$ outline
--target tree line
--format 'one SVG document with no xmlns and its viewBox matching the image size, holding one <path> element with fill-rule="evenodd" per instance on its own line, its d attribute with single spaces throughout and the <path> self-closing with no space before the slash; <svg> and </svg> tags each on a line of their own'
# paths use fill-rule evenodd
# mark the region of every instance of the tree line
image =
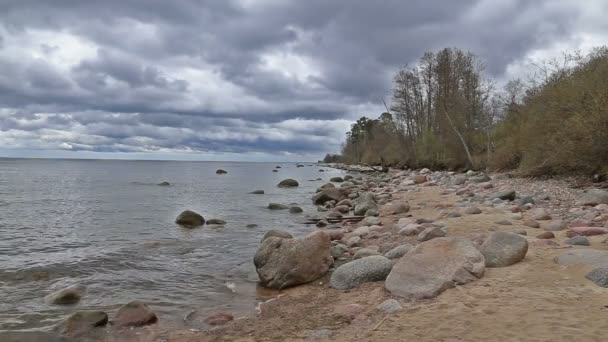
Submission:
<svg viewBox="0 0 608 342">
<path fill-rule="evenodd" d="M 332 161 L 402 167 L 428 167 L 438 169 L 488 169 L 499 170 L 516 169 L 525 174 L 535 175 L 577 173 L 608 173 L 608 48 L 600 47 L 587 54 L 576 53 L 564 54 L 561 58 L 534 65 L 533 70 L 526 79 L 514 79 L 500 87 L 486 75 L 484 63 L 471 52 L 450 48 L 424 54 L 416 65 L 403 67 L 394 76 L 391 105 L 376 120 L 363 116 L 353 124 L 345 139 L 340 156 L 331 155 Z"/>
</svg>

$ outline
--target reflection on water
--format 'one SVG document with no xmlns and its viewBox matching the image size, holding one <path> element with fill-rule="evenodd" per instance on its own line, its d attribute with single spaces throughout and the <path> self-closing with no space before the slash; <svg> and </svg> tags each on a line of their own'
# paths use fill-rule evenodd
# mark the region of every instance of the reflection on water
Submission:
<svg viewBox="0 0 608 342">
<path fill-rule="evenodd" d="M 317 214 L 309 198 L 322 181 L 308 181 L 320 177 L 325 181 L 337 174 L 337 170 L 319 173 L 316 166 L 297 168 L 295 164 L 281 164 L 280 172 L 271 172 L 276 164 L 258 163 L 41 160 L 0 159 L 0 330 L 48 327 L 76 309 L 96 308 L 113 311 L 122 303 L 135 299 L 149 303 L 160 316 L 164 323 L 178 325 L 199 323 L 206 312 L 221 309 L 239 313 L 253 311 L 257 297 L 266 298 L 271 294 L 256 290 L 257 277 L 251 259 L 265 230 L 275 228 L 289 230 L 296 236 L 304 235 L 314 228 L 301 224 L 304 216 Z M 43 299 L 48 293 L 74 283 L 87 285 L 87 294 L 77 306 L 59 307 L 46 304 Z M 205 227 L 191 230 L 178 227 L 172 222 L 183 209 L 195 210 L 207 218 L 222 218 L 228 222 L 224 227 Z M 290 214 L 286 211 L 271 211 L 264 208 L 269 202 L 296 203 L 304 208 L 304 214 Z M 296 178 L 302 186 L 294 189 L 280 189 L 275 185 L 284 178 Z M 256 189 L 265 189 L 266 195 L 247 194 Z M 184 323 L 183 317 L 193 311 L 198 314 Z M 218 167 L 228 171 L 227 175 L 215 175 Z M 171 182 L 171 186 L 158 186 L 163 181 Z M 245 228 L 249 224 L 258 224 L 256 228 Z"/>
</svg>

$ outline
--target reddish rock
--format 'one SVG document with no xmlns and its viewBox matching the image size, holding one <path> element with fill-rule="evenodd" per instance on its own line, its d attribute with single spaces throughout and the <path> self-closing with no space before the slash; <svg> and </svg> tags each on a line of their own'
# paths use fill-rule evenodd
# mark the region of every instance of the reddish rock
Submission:
<svg viewBox="0 0 608 342">
<path fill-rule="evenodd" d="M 591 226 L 591 222 L 588 221 L 583 219 L 576 219 L 572 221 L 570 225 L 572 227 L 587 227 Z"/>
<path fill-rule="evenodd" d="M 205 323 L 210 324 L 208 325 L 214 326 L 223 325 L 233 320 L 234 320 L 234 316 L 228 313 L 227 313 L 219 312 L 221 313 L 216 313 L 211 315 L 205 319 Z"/>
<path fill-rule="evenodd" d="M 522 211 L 522 208 L 520 206 L 516 205 L 511 207 L 511 212 L 514 213 L 518 213 Z"/>
<path fill-rule="evenodd" d="M 122 306 L 118 311 L 115 316 L 112 324 L 119 327 L 133 327 L 149 325 L 156 323 L 158 319 L 155 313 L 144 303 L 137 301 L 132 301 L 127 304 Z"/>
<path fill-rule="evenodd" d="M 607 234 L 608 233 L 608 229 L 599 227 L 574 227 L 569 229 L 566 233 L 567 237 L 582 236 L 590 236 Z"/>
</svg>

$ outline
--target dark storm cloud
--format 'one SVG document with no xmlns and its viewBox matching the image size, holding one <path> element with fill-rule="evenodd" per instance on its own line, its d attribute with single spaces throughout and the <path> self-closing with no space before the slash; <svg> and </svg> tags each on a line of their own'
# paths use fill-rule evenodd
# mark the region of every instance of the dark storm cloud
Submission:
<svg viewBox="0 0 608 342">
<path fill-rule="evenodd" d="M 590 16 L 583 5 L 573 1 L 476 0 L 454 1 L 387 1 L 339 0 L 281 1 L 117 0 L 95 1 L 66 0 L 60 1 L 6 0 L 0 3 L 0 128 L 2 143 L 19 147 L 118 152 L 177 151 L 318 153 L 336 150 L 349 121 L 361 115 L 377 115 L 382 109 L 381 99 L 389 96 L 392 75 L 398 67 L 415 62 L 424 51 L 454 46 L 471 50 L 485 60 L 489 74 L 495 77 L 504 77 L 508 66 L 521 61 L 532 53 L 578 39 L 592 28 L 595 34 L 605 34 L 608 30 L 597 13 L 608 10 L 602 1 L 591 1 L 586 6 L 597 6 Z"/>
</svg>

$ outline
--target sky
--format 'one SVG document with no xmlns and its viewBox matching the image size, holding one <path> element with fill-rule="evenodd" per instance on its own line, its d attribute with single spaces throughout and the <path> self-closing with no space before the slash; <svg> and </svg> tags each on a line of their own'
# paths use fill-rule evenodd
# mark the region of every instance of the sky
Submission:
<svg viewBox="0 0 608 342">
<path fill-rule="evenodd" d="M 414 64 L 424 52 L 451 46 L 469 50 L 485 61 L 487 74 L 500 82 L 527 74 L 532 63 L 560 55 L 564 50 L 585 50 L 608 43 L 608 1 L 604 0 L 443 0 L 407 1 L 329 0 L 116 0 L 94 1 L 70 0 L 0 0 L 0 156 L 23 157 L 276 161 L 313 161 L 339 151 L 345 133 L 359 116 L 377 117 L 384 109 L 382 99 L 389 101 L 392 78 L 398 67 Z"/>
</svg>

